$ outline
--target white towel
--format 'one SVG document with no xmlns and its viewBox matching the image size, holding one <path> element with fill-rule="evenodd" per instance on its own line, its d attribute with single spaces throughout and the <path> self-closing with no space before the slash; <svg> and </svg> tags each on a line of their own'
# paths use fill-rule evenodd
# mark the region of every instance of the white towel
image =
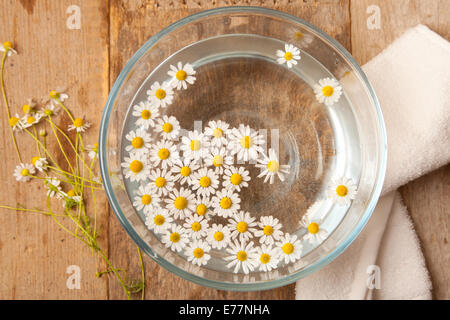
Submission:
<svg viewBox="0 0 450 320">
<path fill-rule="evenodd" d="M 296 287 L 296 299 L 431 299 L 431 284 L 418 239 L 406 209 L 402 202 L 400 194 L 396 190 L 399 186 L 450 162 L 450 43 L 423 25 L 418 25 L 405 33 L 381 53 L 365 65 L 363 69 L 371 82 L 379 99 L 385 119 L 388 139 L 388 160 L 386 176 L 381 198 L 368 224 L 361 234 L 347 250 L 333 262 L 319 271 L 297 282 Z M 376 283 L 380 288 L 373 288 Z"/>
</svg>

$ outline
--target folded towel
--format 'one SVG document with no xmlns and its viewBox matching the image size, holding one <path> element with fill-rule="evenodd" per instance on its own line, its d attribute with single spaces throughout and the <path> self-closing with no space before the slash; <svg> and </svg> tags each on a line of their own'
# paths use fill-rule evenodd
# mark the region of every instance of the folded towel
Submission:
<svg viewBox="0 0 450 320">
<path fill-rule="evenodd" d="M 379 98 L 385 120 L 388 139 L 388 157 L 386 177 L 381 198 L 368 224 L 361 234 L 345 252 L 329 265 L 296 283 L 296 299 L 431 299 L 431 284 L 419 243 L 406 209 L 402 203 L 400 194 L 395 191 L 398 187 L 449 162 L 450 158 L 450 59 L 450 43 L 423 25 L 418 25 L 408 31 L 363 67 Z"/>
</svg>

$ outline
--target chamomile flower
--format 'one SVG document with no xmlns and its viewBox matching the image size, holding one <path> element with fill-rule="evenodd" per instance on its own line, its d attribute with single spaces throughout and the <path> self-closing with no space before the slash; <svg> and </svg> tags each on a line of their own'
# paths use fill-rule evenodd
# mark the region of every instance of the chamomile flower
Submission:
<svg viewBox="0 0 450 320">
<path fill-rule="evenodd" d="M 14 114 L 16 115 L 12 116 L 8 119 L 10 127 L 14 130 L 12 131 L 22 131 L 24 127 L 19 115 L 18 114 Z"/>
<path fill-rule="evenodd" d="M 177 150 L 177 146 L 173 144 L 173 142 L 165 140 L 158 142 L 151 147 L 150 156 L 150 160 L 156 168 L 161 162 L 161 167 L 165 170 L 168 166 L 170 167 L 179 160 L 179 155 Z"/>
<path fill-rule="evenodd" d="M 64 197 L 63 206 L 65 209 L 69 210 L 78 206 L 82 201 L 82 199 L 80 195 L 76 195 L 75 191 L 72 189 L 66 193 L 62 196 Z"/>
<path fill-rule="evenodd" d="M 248 183 L 251 179 L 248 171 L 243 167 L 241 167 L 237 168 L 233 166 L 230 166 L 224 170 L 223 183 L 223 187 L 229 189 L 233 190 L 237 190 L 239 193 L 243 187 L 248 187 Z"/>
<path fill-rule="evenodd" d="M 283 233 L 280 229 L 282 228 L 282 225 L 277 218 L 275 218 L 272 216 L 263 216 L 258 223 L 259 229 L 255 231 L 255 236 L 260 238 L 259 239 L 260 244 L 274 245 L 275 240 L 279 240 Z"/>
<path fill-rule="evenodd" d="M 148 99 L 150 102 L 158 107 L 160 107 L 164 108 L 171 104 L 173 99 L 173 90 L 171 86 L 165 82 L 161 84 L 157 81 L 156 82 L 152 84 L 150 90 L 147 91 Z"/>
<path fill-rule="evenodd" d="M 156 122 L 155 122 L 159 115 L 159 107 L 155 105 L 148 101 L 143 101 L 133 106 L 132 115 L 138 118 L 135 123 L 139 127 L 146 130 L 150 127 L 154 127 Z"/>
<path fill-rule="evenodd" d="M 196 215 L 194 216 L 188 216 L 185 221 L 183 225 L 189 238 L 195 239 L 199 239 L 204 237 L 207 235 L 208 225 L 208 221 L 201 216 Z"/>
<path fill-rule="evenodd" d="M 85 149 L 88 151 L 88 157 L 92 160 L 96 158 L 98 154 L 99 146 L 98 148 L 98 143 L 94 143 L 93 145 L 87 145 Z"/>
<path fill-rule="evenodd" d="M 57 90 L 53 90 L 49 92 L 49 94 L 50 102 L 55 105 L 65 101 L 69 97 L 66 93 L 62 92 L 65 91 L 65 88 L 61 87 L 59 87 L 55 89 Z"/>
<path fill-rule="evenodd" d="M 173 116 L 168 117 L 167 115 L 164 115 L 162 119 L 158 119 L 155 127 L 155 131 L 161 134 L 161 135 L 164 139 L 171 140 L 176 140 L 178 137 L 180 133 L 180 128 L 179 121 Z"/>
<path fill-rule="evenodd" d="M 55 116 L 57 115 L 60 109 L 59 106 L 51 103 L 47 103 L 42 110 L 42 114 L 46 116 L 46 117 L 50 117 Z"/>
<path fill-rule="evenodd" d="M 257 223 L 255 222 L 255 218 L 250 216 L 250 213 L 241 211 L 232 216 L 229 220 L 228 226 L 230 230 L 232 239 L 239 238 L 239 241 L 246 241 L 253 238 L 254 234 L 256 230 Z"/>
<path fill-rule="evenodd" d="M 204 134 L 200 133 L 196 130 L 192 131 L 189 131 L 187 135 L 182 137 L 181 145 L 181 149 L 185 158 L 189 158 L 194 160 L 198 160 L 206 156 L 208 152 L 209 143 L 208 139 Z"/>
<path fill-rule="evenodd" d="M 301 59 L 300 53 L 300 49 L 296 47 L 291 44 L 285 44 L 285 49 L 284 51 L 280 50 L 276 50 L 276 54 L 278 58 L 277 61 L 280 65 L 286 63 L 288 68 L 291 68 L 299 62 L 296 61 Z"/>
<path fill-rule="evenodd" d="M 1 44 L 0 45 L 0 51 L 2 52 L 6 52 L 7 56 L 11 56 L 13 53 L 16 54 L 18 53 L 13 49 L 13 46 L 11 42 L 7 41 L 6 41 Z"/>
<path fill-rule="evenodd" d="M 234 190 L 226 189 L 222 189 L 221 191 L 217 191 L 216 195 L 212 199 L 212 203 L 214 210 L 216 214 L 225 218 L 232 216 L 240 209 L 240 204 L 241 200 L 237 194 L 232 191 Z"/>
<path fill-rule="evenodd" d="M 125 177 L 132 182 L 136 181 L 137 182 L 146 180 L 148 176 L 149 172 L 149 166 L 146 158 L 139 154 L 130 154 L 130 157 L 124 157 L 124 162 L 121 163 Z"/>
<path fill-rule="evenodd" d="M 125 138 L 131 143 L 124 148 L 128 152 L 135 152 L 143 154 L 149 153 L 148 152 L 150 148 L 151 137 L 149 133 L 139 128 L 135 130 L 131 130 L 127 135 L 126 133 Z"/>
<path fill-rule="evenodd" d="M 134 199 L 133 205 L 138 211 L 143 210 L 144 214 L 148 214 L 151 212 L 160 208 L 160 203 L 161 199 L 155 194 L 154 194 L 152 189 L 149 185 L 143 186 L 141 185 L 136 192 Z"/>
<path fill-rule="evenodd" d="M 328 236 L 328 232 L 320 226 L 320 222 L 321 221 L 312 219 L 306 215 L 302 217 L 301 224 L 302 227 L 307 229 L 307 234 L 302 238 L 313 244 L 319 244 L 325 240 Z"/>
<path fill-rule="evenodd" d="M 14 175 L 17 181 L 22 182 L 28 182 L 33 177 L 29 176 L 35 174 L 35 167 L 31 164 L 26 164 L 22 163 L 18 165 L 17 165 L 14 171 Z"/>
<path fill-rule="evenodd" d="M 228 149 L 232 151 L 232 154 L 236 154 L 238 160 L 248 161 L 249 160 L 257 160 L 259 153 L 263 153 L 263 148 L 261 147 L 265 142 L 264 136 L 260 134 L 256 131 L 252 129 L 247 125 L 240 124 L 239 128 L 233 128 L 231 132 L 230 141 L 228 145 L 227 144 Z"/>
<path fill-rule="evenodd" d="M 60 185 L 61 181 L 59 179 L 50 177 L 45 180 L 45 185 L 48 190 L 47 191 L 47 197 L 55 197 L 58 199 L 62 199 L 64 196 L 62 189 Z"/>
<path fill-rule="evenodd" d="M 27 114 L 21 119 L 22 125 L 23 128 L 27 128 L 39 123 L 42 117 L 42 114 L 40 113 L 35 113 L 31 114 Z"/>
<path fill-rule="evenodd" d="M 347 205 L 354 199 L 357 192 L 357 188 L 353 181 L 344 177 L 334 180 L 328 188 L 328 197 L 332 199 L 342 206 Z"/>
<path fill-rule="evenodd" d="M 198 196 L 196 199 L 195 203 L 196 207 L 195 212 L 198 216 L 202 216 L 208 219 L 212 213 L 211 211 L 212 203 L 209 197 L 202 196 Z"/>
<path fill-rule="evenodd" d="M 170 69 L 167 74 L 173 78 L 170 82 L 172 86 L 177 88 L 177 90 L 183 89 L 187 89 L 187 84 L 193 85 L 197 77 L 194 76 L 196 73 L 191 64 L 187 63 L 183 66 L 182 62 L 178 62 L 177 66 L 170 65 Z"/>
<path fill-rule="evenodd" d="M 228 227 L 221 224 L 214 224 L 208 229 L 207 234 L 207 239 L 208 243 L 213 247 L 211 248 L 220 249 L 227 247 L 231 240 L 231 236 L 230 231 Z"/>
<path fill-rule="evenodd" d="M 43 172 L 47 170 L 48 162 L 46 158 L 38 157 L 38 156 L 32 158 L 32 163 L 33 165 L 38 171 Z"/>
<path fill-rule="evenodd" d="M 32 114 L 36 112 L 36 108 L 37 104 L 34 100 L 35 99 L 28 99 L 27 103 L 22 106 L 22 110 L 24 114 Z"/>
<path fill-rule="evenodd" d="M 312 42 L 314 40 L 314 36 L 313 35 L 309 33 L 305 33 L 300 30 L 296 28 L 292 28 L 290 31 L 293 41 L 301 47 L 305 48 L 309 46 Z"/>
<path fill-rule="evenodd" d="M 247 245 L 245 242 L 239 242 L 236 240 L 229 244 L 229 248 L 226 250 L 230 255 L 224 258 L 225 261 L 232 261 L 225 266 L 228 268 L 234 268 L 233 272 L 236 273 L 241 269 L 246 274 L 254 270 L 258 263 L 258 254 L 257 249 L 253 247 L 254 243 L 250 241 Z"/>
<path fill-rule="evenodd" d="M 314 91 L 316 95 L 316 99 L 321 103 L 325 103 L 327 106 L 331 106 L 338 101 L 342 93 L 342 88 L 339 83 L 336 79 L 329 78 L 325 78 L 318 81 L 318 84 L 314 85 Z"/>
<path fill-rule="evenodd" d="M 208 126 L 205 129 L 205 134 L 209 139 L 210 137 L 210 143 L 212 147 L 217 147 L 226 146 L 228 143 L 227 137 L 231 130 L 230 128 L 229 130 L 229 124 L 223 121 L 219 120 L 217 121 L 213 120 L 208 122 Z"/>
<path fill-rule="evenodd" d="M 187 258 L 187 260 L 199 266 L 206 265 L 208 261 L 209 261 L 211 257 L 208 253 L 211 249 L 210 245 L 206 242 L 201 240 L 195 240 L 187 245 L 184 252 Z"/>
<path fill-rule="evenodd" d="M 157 168 L 153 170 L 152 170 L 149 175 L 150 183 L 150 187 L 152 188 L 152 192 L 160 196 L 164 195 L 165 196 L 171 191 L 172 191 L 174 184 L 174 179 L 173 177 L 167 169 L 162 169 L 164 170 Z"/>
<path fill-rule="evenodd" d="M 285 233 L 276 244 L 277 249 L 280 257 L 286 264 L 290 262 L 294 262 L 300 258 L 302 251 L 303 247 L 300 241 L 296 235 L 290 235 L 289 233 Z"/>
<path fill-rule="evenodd" d="M 167 204 L 167 208 L 174 217 L 176 219 L 183 219 L 186 217 L 190 216 L 192 212 L 194 212 L 196 208 L 195 203 L 195 198 L 189 189 L 180 188 L 180 190 L 175 189 L 169 194 L 169 198 L 165 199 L 165 201 Z"/>
<path fill-rule="evenodd" d="M 269 148 L 269 156 L 264 154 L 262 159 L 258 159 L 258 164 L 256 164 L 256 167 L 261 168 L 261 172 L 258 176 L 258 178 L 265 176 L 264 182 L 270 181 L 271 185 L 274 181 L 275 174 L 283 182 L 285 179 L 285 175 L 289 174 L 290 169 L 290 165 L 281 165 L 275 150 Z"/>
<path fill-rule="evenodd" d="M 192 191 L 196 191 L 197 195 L 202 196 L 206 196 L 208 197 L 216 192 L 219 184 L 218 176 L 215 174 L 214 170 L 206 168 L 202 168 L 195 172 L 192 181 Z"/>
<path fill-rule="evenodd" d="M 168 248 L 172 250 L 177 252 L 181 252 L 189 241 L 188 237 L 186 235 L 185 229 L 175 224 L 172 224 L 166 231 L 161 238 L 162 243 Z"/>
<path fill-rule="evenodd" d="M 174 181 L 179 181 L 180 185 L 182 185 L 186 183 L 191 186 L 194 173 L 200 166 L 196 161 L 188 158 L 184 158 L 183 160 L 179 159 L 176 164 L 172 167 L 171 172 L 175 174 L 174 177 Z"/>
<path fill-rule="evenodd" d="M 222 175 L 225 168 L 227 168 L 232 165 L 233 165 L 234 160 L 229 151 L 224 147 L 220 148 L 211 148 L 209 153 L 206 155 L 205 160 L 205 164 L 208 166 L 212 166 L 215 168 L 215 172 L 218 174 Z"/>
<path fill-rule="evenodd" d="M 91 125 L 90 123 L 84 120 L 84 118 L 75 118 L 72 124 L 68 126 L 68 131 L 75 130 L 78 132 L 85 132 Z"/>
<path fill-rule="evenodd" d="M 151 212 L 151 213 L 146 215 L 146 218 L 145 223 L 147 227 L 155 233 L 158 234 L 164 234 L 171 226 L 172 221 L 173 223 L 173 219 L 170 215 L 168 210 L 162 208 L 158 208 Z"/>
<path fill-rule="evenodd" d="M 257 253 L 258 257 L 259 269 L 261 271 L 268 272 L 277 268 L 279 261 L 279 254 L 277 249 L 272 247 L 271 245 L 264 245 L 264 243 L 261 247 L 257 247 Z"/>
</svg>

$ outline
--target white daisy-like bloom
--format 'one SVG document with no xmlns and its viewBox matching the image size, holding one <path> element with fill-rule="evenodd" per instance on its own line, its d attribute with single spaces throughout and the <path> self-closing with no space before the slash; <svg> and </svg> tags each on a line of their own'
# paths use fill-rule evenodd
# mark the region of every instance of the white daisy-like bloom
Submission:
<svg viewBox="0 0 450 320">
<path fill-rule="evenodd" d="M 319 244 L 325 240 L 328 236 L 328 232 L 320 226 L 320 221 L 318 220 L 312 219 L 308 216 L 306 215 L 302 217 L 301 223 L 301 227 L 307 229 L 307 234 L 302 238 L 307 241 L 311 244 Z"/>
<path fill-rule="evenodd" d="M 240 242 L 236 240 L 234 242 L 230 242 L 229 247 L 225 250 L 231 255 L 224 258 L 225 261 L 232 261 L 225 266 L 228 268 L 234 268 L 233 272 L 237 273 L 241 268 L 245 274 L 247 274 L 255 269 L 258 264 L 258 254 L 257 249 L 253 247 L 254 243 L 252 241 L 247 244 L 244 242 Z"/>
<path fill-rule="evenodd" d="M 215 213 L 220 216 L 226 218 L 234 215 L 240 208 L 240 204 L 241 200 L 238 195 L 238 194 L 233 192 L 233 190 L 227 189 L 225 188 L 220 191 L 217 191 L 216 195 L 212 199 L 212 204 L 214 208 Z"/>
<path fill-rule="evenodd" d="M 211 148 L 209 153 L 206 155 L 205 160 L 205 164 L 208 166 L 212 166 L 215 168 L 215 172 L 218 174 L 222 175 L 224 171 L 224 169 L 229 167 L 233 165 L 234 161 L 234 157 L 231 155 L 229 149 L 228 151 L 225 147 L 219 148 L 221 149 L 214 147 L 216 148 Z"/>
<path fill-rule="evenodd" d="M 21 119 L 19 115 L 18 114 L 14 114 L 16 115 L 10 117 L 8 121 L 10 126 L 13 130 L 14 131 L 19 132 L 17 131 L 22 131 L 24 127 Z"/>
<path fill-rule="evenodd" d="M 38 157 L 33 157 L 32 159 L 32 163 L 33 165 L 38 171 L 43 172 L 47 170 L 48 162 L 46 158 Z"/>
<path fill-rule="evenodd" d="M 17 51 L 13 49 L 13 46 L 11 42 L 7 41 L 6 41 L 1 44 L 0 45 L 0 51 L 2 52 L 6 52 L 7 56 L 11 56 L 13 54 L 17 54 Z"/>
<path fill-rule="evenodd" d="M 164 200 L 167 204 L 166 206 L 175 219 L 183 219 L 189 216 L 194 212 L 196 208 L 195 203 L 195 197 L 189 189 L 180 188 L 180 190 L 175 189 L 169 194 L 169 198 Z"/>
<path fill-rule="evenodd" d="M 17 181 L 22 182 L 27 182 L 31 179 L 30 175 L 33 175 L 35 172 L 35 167 L 31 164 L 22 163 L 18 165 L 17 165 L 14 171 L 14 175 Z"/>
<path fill-rule="evenodd" d="M 342 178 L 335 179 L 328 188 L 328 197 L 332 199 L 342 206 L 349 205 L 355 197 L 357 192 L 357 188 L 352 179 L 348 179 L 344 177 L 340 177 Z"/>
<path fill-rule="evenodd" d="M 170 215 L 168 210 L 160 208 L 159 208 L 148 214 L 147 213 L 146 218 L 145 223 L 147 227 L 155 233 L 158 234 L 163 234 L 171 227 L 173 220 L 173 219 Z"/>
<path fill-rule="evenodd" d="M 294 262 L 300 258 L 302 251 L 303 247 L 300 240 L 298 239 L 296 235 L 290 235 L 289 233 L 285 233 L 276 244 L 280 259 L 284 260 L 285 263 Z"/>
<path fill-rule="evenodd" d="M 208 261 L 209 261 L 211 257 L 208 253 L 211 249 L 211 247 L 206 241 L 198 240 L 194 240 L 194 241 L 189 243 L 186 248 L 184 252 L 187 258 L 187 260 L 198 266 L 206 265 Z"/>
<path fill-rule="evenodd" d="M 336 79 L 330 78 L 319 79 L 318 84 L 314 84 L 314 91 L 317 99 L 320 103 L 324 103 L 328 106 L 331 106 L 336 103 L 339 99 L 342 93 L 342 87 Z"/>
<path fill-rule="evenodd" d="M 85 132 L 91 125 L 90 123 L 86 121 L 82 118 L 75 118 L 72 124 L 68 126 L 68 130 L 71 131 L 71 130 L 75 130 L 78 132 Z"/>
<path fill-rule="evenodd" d="M 208 154 L 209 142 L 207 137 L 202 133 L 200 133 L 196 130 L 192 131 L 189 131 L 187 135 L 182 137 L 181 145 L 181 149 L 183 152 L 183 156 L 190 159 L 197 160 L 204 158 Z"/>
<path fill-rule="evenodd" d="M 227 247 L 231 240 L 231 235 L 230 231 L 228 227 L 221 224 L 214 224 L 208 229 L 207 233 L 207 237 L 206 239 L 211 246 L 216 249 L 221 249 Z"/>
<path fill-rule="evenodd" d="M 183 225 L 189 238 L 195 239 L 199 239 L 205 237 L 207 234 L 208 227 L 208 222 L 204 217 L 196 215 L 192 216 L 188 216 L 185 221 Z"/>
<path fill-rule="evenodd" d="M 290 31 L 292 39 L 301 47 L 305 48 L 309 46 L 312 42 L 314 40 L 314 36 L 312 34 L 303 32 L 297 28 L 292 28 Z"/>
<path fill-rule="evenodd" d="M 179 159 L 173 166 L 171 169 L 171 172 L 174 173 L 174 181 L 179 181 L 180 185 L 184 185 L 186 183 L 191 186 L 194 174 L 196 171 L 200 166 L 197 161 L 187 158 L 183 158 L 183 160 Z"/>
<path fill-rule="evenodd" d="M 256 160 L 261 152 L 262 153 L 265 150 L 261 147 L 265 142 L 264 136 L 260 134 L 256 131 L 252 129 L 247 125 L 240 124 L 238 128 L 233 128 L 230 135 L 230 140 L 227 146 L 230 151 L 231 149 L 232 155 L 236 154 L 238 160 L 248 161 L 249 160 Z"/>
<path fill-rule="evenodd" d="M 279 241 L 284 232 L 281 231 L 282 225 L 277 218 L 275 218 L 272 216 L 264 216 L 259 219 L 258 225 L 259 229 L 255 231 L 255 236 L 259 238 L 259 242 L 262 244 L 273 245 L 275 241 Z"/>
<path fill-rule="evenodd" d="M 155 210 L 159 209 L 161 200 L 157 195 L 153 193 L 153 189 L 148 185 L 144 186 L 140 185 L 134 198 L 133 206 L 138 210 L 143 210 L 144 214 L 148 214 Z"/>
<path fill-rule="evenodd" d="M 309 219 L 317 220 L 321 220 L 323 218 L 324 214 L 320 215 L 319 214 L 319 210 L 323 205 L 325 201 L 324 199 L 319 199 L 321 200 L 316 200 L 307 210 L 305 214 Z M 301 219 L 299 222 L 299 227 L 303 227 L 303 223 Z M 325 215 L 327 213 L 325 210 Z"/>
<path fill-rule="evenodd" d="M 153 192 L 159 196 L 166 196 L 169 192 L 173 190 L 174 184 L 174 179 L 170 172 L 166 169 L 162 169 L 156 168 L 150 172 L 149 176 L 150 182 L 149 186 L 151 187 Z"/>
<path fill-rule="evenodd" d="M 228 189 L 235 190 L 239 192 L 240 192 L 242 188 L 247 187 L 248 187 L 248 183 L 251 179 L 249 173 L 245 168 L 241 166 L 242 167 L 237 168 L 233 166 L 230 166 L 224 170 L 223 183 L 223 187 Z"/>
<path fill-rule="evenodd" d="M 177 146 L 172 142 L 167 140 L 165 141 L 159 141 L 152 145 L 150 153 L 150 160 L 155 168 L 157 166 L 161 163 L 161 166 L 164 170 L 168 167 L 172 167 L 174 163 L 176 163 L 179 158 L 179 154 L 177 150 Z"/>
<path fill-rule="evenodd" d="M 48 117 L 56 116 L 60 110 L 59 106 L 55 104 L 51 103 L 47 103 L 42 110 L 42 114 Z"/>
<path fill-rule="evenodd" d="M 199 216 L 202 216 L 208 219 L 209 219 L 212 214 L 211 207 L 212 209 L 212 203 L 209 197 L 201 196 L 197 196 L 195 203 L 196 207 L 195 213 Z"/>
<path fill-rule="evenodd" d="M 98 144 L 99 143 L 95 143 L 92 145 L 87 145 L 85 149 L 87 152 L 88 150 L 88 157 L 92 160 L 96 158 L 98 154 L 99 149 Z"/>
<path fill-rule="evenodd" d="M 55 89 L 57 90 L 53 90 L 49 92 L 50 103 L 56 106 L 57 104 L 58 106 L 59 102 L 64 102 L 70 96 L 64 92 L 66 88 L 62 87 L 59 87 Z"/>
<path fill-rule="evenodd" d="M 300 49 L 296 47 L 291 44 L 285 44 L 285 51 L 279 50 L 276 51 L 277 59 L 278 64 L 282 64 L 286 63 L 288 68 L 291 68 L 299 62 L 296 61 L 301 59 L 300 53 Z"/>
<path fill-rule="evenodd" d="M 268 272 L 277 268 L 279 261 L 279 254 L 277 249 L 272 247 L 271 245 L 266 245 L 264 244 L 260 246 L 262 247 L 257 247 L 257 253 L 258 257 L 259 269 L 261 271 Z"/>
<path fill-rule="evenodd" d="M 239 241 L 246 241 L 253 238 L 254 234 L 257 230 L 257 224 L 254 217 L 251 217 L 249 212 L 240 211 L 232 216 L 229 220 L 227 225 L 230 230 L 232 239 L 239 238 Z"/>
<path fill-rule="evenodd" d="M 192 185 L 191 187 L 194 192 L 195 190 L 198 196 L 204 196 L 208 197 L 216 192 L 219 185 L 218 175 L 214 171 L 213 169 L 209 169 L 203 167 L 197 171 L 193 174 Z"/>
<path fill-rule="evenodd" d="M 22 124 L 22 128 L 27 128 L 39 123 L 42 118 L 42 113 L 29 113 L 31 114 L 26 114 L 21 120 Z"/>
<path fill-rule="evenodd" d="M 173 251 L 180 252 L 184 249 L 186 245 L 189 241 L 188 237 L 187 237 L 185 229 L 175 224 L 172 224 L 166 231 L 161 238 L 161 242 L 168 248 L 169 248 Z"/>
<path fill-rule="evenodd" d="M 157 120 L 159 116 L 159 107 L 155 105 L 148 101 L 143 101 L 133 106 L 132 116 L 139 118 L 135 121 L 136 126 L 137 126 L 147 130 L 151 127 L 154 127 Z"/>
<path fill-rule="evenodd" d="M 135 152 L 143 154 L 147 154 L 149 151 L 150 147 L 151 137 L 149 133 L 141 128 L 139 128 L 135 130 L 132 130 L 128 133 L 125 135 L 126 141 L 127 140 L 131 143 L 124 148 L 128 152 Z"/>
<path fill-rule="evenodd" d="M 75 195 L 75 194 L 74 190 L 69 190 L 67 193 L 61 192 L 63 195 L 64 200 L 62 204 L 63 208 L 68 209 L 68 210 L 73 208 L 79 205 L 82 201 L 82 199 L 80 195 Z"/>
<path fill-rule="evenodd" d="M 165 139 L 170 140 L 174 140 L 178 139 L 180 132 L 181 126 L 180 128 L 179 122 L 174 116 L 170 116 L 164 115 L 162 118 L 157 120 L 157 124 L 155 126 L 155 131 L 159 133 Z"/>
<path fill-rule="evenodd" d="M 126 178 L 132 182 L 137 181 L 137 182 L 147 180 L 150 169 L 146 158 L 139 154 L 134 153 L 129 155 L 131 157 L 124 157 L 124 162 L 120 163 L 123 168 L 123 172 Z"/>
<path fill-rule="evenodd" d="M 216 121 L 214 120 L 208 122 L 208 125 L 205 129 L 205 134 L 210 140 L 210 145 L 213 147 L 217 147 L 219 148 L 228 144 L 228 140 L 227 138 L 231 131 L 230 126 L 229 124 L 223 121 L 219 120 Z"/>
<path fill-rule="evenodd" d="M 157 81 L 151 85 L 151 89 L 147 91 L 148 99 L 149 101 L 158 107 L 160 107 L 164 108 L 171 104 L 173 100 L 173 90 L 169 83 L 164 82 L 161 84 Z"/>
<path fill-rule="evenodd" d="M 28 100 L 27 98 L 27 103 L 22 106 L 22 110 L 24 114 L 32 114 L 36 112 L 36 108 L 37 104 L 34 99 L 30 98 Z"/>
<path fill-rule="evenodd" d="M 178 62 L 177 66 L 170 65 L 170 69 L 167 74 L 172 78 L 170 82 L 171 85 L 179 90 L 182 88 L 187 90 L 187 84 L 193 85 L 197 77 L 193 76 L 197 73 L 196 72 L 191 64 L 187 63 L 183 66 L 182 62 Z"/>
<path fill-rule="evenodd" d="M 275 174 L 276 174 L 282 183 L 285 179 L 285 175 L 289 174 L 290 170 L 290 165 L 281 165 L 279 161 L 278 156 L 274 149 L 269 149 L 269 156 L 263 154 L 263 159 L 258 159 L 258 164 L 256 164 L 256 167 L 261 168 L 261 172 L 258 176 L 258 178 L 265 176 L 264 182 L 270 181 L 271 185 L 274 181 Z"/>
<path fill-rule="evenodd" d="M 61 181 L 59 179 L 50 177 L 51 178 L 47 178 L 44 183 L 47 189 L 47 197 L 55 197 L 58 199 L 62 199 L 64 198 L 64 194 L 60 185 Z"/>
</svg>

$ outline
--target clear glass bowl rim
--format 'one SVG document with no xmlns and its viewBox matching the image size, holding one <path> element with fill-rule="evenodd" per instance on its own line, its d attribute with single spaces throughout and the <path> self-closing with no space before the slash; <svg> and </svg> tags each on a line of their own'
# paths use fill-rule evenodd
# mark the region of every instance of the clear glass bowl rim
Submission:
<svg viewBox="0 0 450 320">
<path fill-rule="evenodd" d="M 320 269 L 335 259 L 351 244 L 365 226 L 377 204 L 385 177 L 387 158 L 387 140 L 384 120 L 378 99 L 366 75 L 350 53 L 338 42 L 315 26 L 302 19 L 280 11 L 261 7 L 245 6 L 234 6 L 210 9 L 196 13 L 179 20 L 165 28 L 153 36 L 132 56 L 118 76 L 109 94 L 102 117 L 99 133 L 99 162 L 102 179 L 107 198 L 115 214 L 122 226 L 136 243 L 149 257 L 167 270 L 185 279 L 201 285 L 221 290 L 244 291 L 252 291 L 272 289 L 290 284 Z M 189 23 L 209 16 L 237 12 L 263 14 L 293 21 L 301 24 L 313 30 L 325 40 L 338 52 L 342 55 L 358 74 L 367 88 L 377 112 L 381 138 L 379 151 L 380 159 L 379 170 L 370 201 L 358 224 L 345 240 L 333 252 L 301 270 L 281 278 L 264 282 L 250 283 L 233 283 L 216 281 L 203 278 L 185 271 L 156 255 L 152 250 L 138 235 L 125 217 L 117 200 L 114 195 L 108 172 L 106 143 L 109 120 L 116 96 L 121 86 L 126 79 L 136 62 L 158 41 L 172 31 Z"/>
</svg>

